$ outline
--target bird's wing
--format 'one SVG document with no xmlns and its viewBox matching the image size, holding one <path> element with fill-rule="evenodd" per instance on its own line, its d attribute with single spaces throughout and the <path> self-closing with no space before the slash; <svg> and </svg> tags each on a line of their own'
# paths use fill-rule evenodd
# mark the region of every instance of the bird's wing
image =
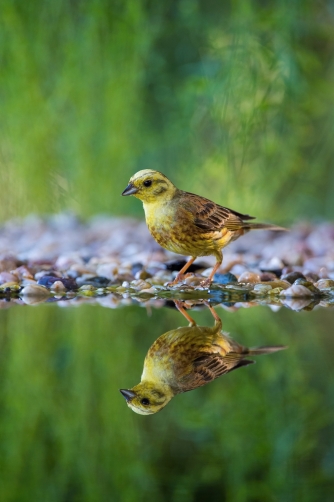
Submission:
<svg viewBox="0 0 334 502">
<path fill-rule="evenodd" d="M 206 354 L 197 358 L 193 363 L 193 372 L 187 375 L 186 379 L 182 382 L 180 382 L 180 391 L 183 392 L 189 391 L 201 386 L 205 385 L 222 375 L 244 366 L 254 363 L 256 361 L 244 359 L 242 355 L 237 353 L 230 353 L 223 357 L 216 353 L 217 354 Z"/>
<path fill-rule="evenodd" d="M 224 227 L 230 230 L 237 230 L 243 227 L 243 221 L 246 220 L 255 219 L 252 216 L 239 213 L 228 208 L 219 205 L 203 197 L 187 192 L 183 198 L 186 202 L 185 207 L 191 211 L 194 216 L 194 224 L 199 228 L 207 232 L 220 230 Z"/>
</svg>

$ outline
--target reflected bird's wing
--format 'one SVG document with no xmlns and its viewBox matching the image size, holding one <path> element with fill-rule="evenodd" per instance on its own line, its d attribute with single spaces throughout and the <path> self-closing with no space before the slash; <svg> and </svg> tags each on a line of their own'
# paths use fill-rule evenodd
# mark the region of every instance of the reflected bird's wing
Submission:
<svg viewBox="0 0 334 502">
<path fill-rule="evenodd" d="M 184 392 L 189 391 L 201 386 L 205 385 L 222 375 L 244 366 L 255 363 L 256 361 L 244 359 L 241 354 L 231 353 L 223 357 L 218 354 L 208 354 L 198 357 L 193 363 L 193 372 L 189 375 L 187 377 L 186 381 L 182 382 L 181 381 L 180 392 Z"/>
</svg>

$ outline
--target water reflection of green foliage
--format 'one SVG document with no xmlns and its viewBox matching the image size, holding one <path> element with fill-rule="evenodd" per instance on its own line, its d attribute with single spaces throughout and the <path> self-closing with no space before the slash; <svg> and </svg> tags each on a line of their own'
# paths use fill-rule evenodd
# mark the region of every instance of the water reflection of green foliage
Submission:
<svg viewBox="0 0 334 502">
<path fill-rule="evenodd" d="M 328 500 L 332 492 L 333 392 L 331 381 L 333 342 L 331 335 L 332 313 L 324 310 L 298 314 L 284 310 L 274 313 L 260 307 L 225 314 L 225 329 L 238 335 L 238 340 L 248 346 L 260 339 L 268 344 L 286 344 L 290 347 L 277 366 L 273 357 L 264 358 L 249 371 L 236 372 L 221 383 L 219 379 L 208 386 L 183 395 L 162 413 L 147 419 L 128 412 L 118 391 L 126 379 L 135 382 L 141 372 L 143 358 L 159 332 L 163 332 L 180 323 L 179 314 L 161 309 L 154 312 L 148 322 L 145 309 L 131 308 L 112 311 L 86 305 L 75 310 L 42 305 L 1 311 L 1 382 L 0 395 L 1 491 L 3 500 L 146 500 L 150 495 L 159 500 L 176 500 L 181 495 L 195 501 L 206 492 L 212 500 L 271 500 L 273 492 L 278 500 Z M 203 324 L 212 322 L 207 312 L 194 313 L 194 318 Z"/>
</svg>

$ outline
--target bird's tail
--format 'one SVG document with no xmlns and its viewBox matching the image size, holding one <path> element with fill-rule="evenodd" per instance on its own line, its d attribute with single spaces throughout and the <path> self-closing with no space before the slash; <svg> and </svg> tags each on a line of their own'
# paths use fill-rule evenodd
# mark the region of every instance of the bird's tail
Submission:
<svg viewBox="0 0 334 502">
<path fill-rule="evenodd" d="M 288 346 L 281 345 L 279 346 L 265 346 L 250 348 L 247 350 L 247 354 L 250 355 L 260 355 L 267 354 L 286 349 Z"/>
<path fill-rule="evenodd" d="M 243 227 L 241 227 L 245 230 L 263 229 L 275 231 L 287 231 L 288 229 L 273 224 L 257 223 L 244 223 Z"/>
</svg>

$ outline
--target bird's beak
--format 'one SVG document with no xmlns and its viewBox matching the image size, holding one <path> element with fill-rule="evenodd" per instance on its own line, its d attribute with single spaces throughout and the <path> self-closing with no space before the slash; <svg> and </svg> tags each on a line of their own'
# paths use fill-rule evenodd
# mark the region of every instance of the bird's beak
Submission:
<svg viewBox="0 0 334 502">
<path fill-rule="evenodd" d="M 133 391 L 126 389 L 120 389 L 120 391 L 123 396 L 126 400 L 127 402 L 134 398 L 136 395 Z"/>
<path fill-rule="evenodd" d="M 132 195 L 138 192 L 138 189 L 131 183 L 128 184 L 128 185 L 122 193 L 121 195 L 124 196 Z"/>
</svg>

